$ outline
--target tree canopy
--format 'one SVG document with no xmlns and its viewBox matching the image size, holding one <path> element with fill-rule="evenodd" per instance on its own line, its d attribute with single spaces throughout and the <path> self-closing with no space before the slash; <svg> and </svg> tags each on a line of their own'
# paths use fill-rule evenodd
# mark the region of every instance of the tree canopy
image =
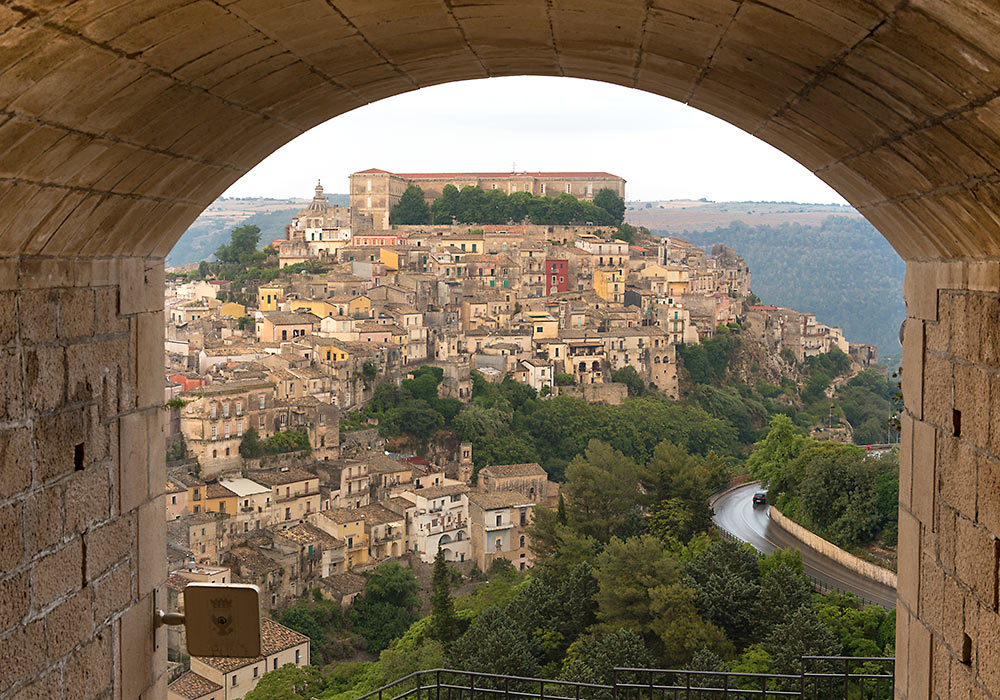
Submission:
<svg viewBox="0 0 1000 700">
<path fill-rule="evenodd" d="M 399 201 L 392 209 L 390 213 L 390 225 L 427 224 L 431 223 L 431 209 L 425 198 L 423 189 L 416 185 L 410 185 L 404 192 Z"/>
</svg>

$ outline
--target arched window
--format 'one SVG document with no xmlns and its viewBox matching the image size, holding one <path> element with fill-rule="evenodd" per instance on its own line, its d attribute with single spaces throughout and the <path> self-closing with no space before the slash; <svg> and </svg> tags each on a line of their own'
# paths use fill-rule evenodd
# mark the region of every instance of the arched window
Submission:
<svg viewBox="0 0 1000 700">
<path fill-rule="evenodd" d="M 520 537 L 520 548 L 524 548 L 525 546 L 525 537 L 526 536 L 522 535 Z"/>
<path fill-rule="evenodd" d="M 212 453 L 212 457 L 215 458 L 217 457 L 217 450 L 213 449 Z"/>
<path fill-rule="evenodd" d="M 498 552 L 502 551 L 502 539 L 498 538 L 495 541 L 495 551 Z"/>
</svg>

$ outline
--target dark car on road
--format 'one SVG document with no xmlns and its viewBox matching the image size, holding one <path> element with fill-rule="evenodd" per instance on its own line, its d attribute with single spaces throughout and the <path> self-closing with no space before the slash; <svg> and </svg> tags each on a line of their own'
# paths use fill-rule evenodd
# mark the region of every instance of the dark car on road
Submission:
<svg viewBox="0 0 1000 700">
<path fill-rule="evenodd" d="M 753 505 L 766 504 L 766 491 L 760 490 L 754 493 L 753 498 Z"/>
</svg>

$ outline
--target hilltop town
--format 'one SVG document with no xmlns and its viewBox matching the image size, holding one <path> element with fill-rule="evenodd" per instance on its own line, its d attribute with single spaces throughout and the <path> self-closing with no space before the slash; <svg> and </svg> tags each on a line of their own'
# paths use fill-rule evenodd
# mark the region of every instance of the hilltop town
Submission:
<svg viewBox="0 0 1000 700">
<path fill-rule="evenodd" d="M 476 382 L 519 381 L 543 401 L 563 394 L 606 404 L 622 404 L 636 376 L 646 390 L 677 400 L 684 390 L 677 349 L 710 341 L 721 328 L 737 323 L 765 348 L 799 361 L 838 349 L 860 368 L 876 363 L 875 347 L 848 341 L 839 328 L 821 324 L 812 314 L 760 304 L 752 294 L 750 270 L 741 255 L 720 244 L 707 252 L 679 238 L 655 238 L 621 225 L 626 181 L 608 173 L 496 173 L 398 174 L 372 169 L 351 175 L 349 206 L 330 205 L 318 183 L 312 201 L 289 222 L 284 239 L 269 242 L 261 256 L 275 262 L 272 278 L 248 284 L 206 275 L 169 275 L 166 287 L 166 508 L 170 598 L 179 607 L 184 583 L 240 581 L 259 585 L 265 615 L 280 610 L 309 590 L 346 607 L 364 588 L 363 572 L 390 558 L 430 565 L 440 548 L 448 561 L 487 570 L 500 558 L 522 571 L 533 563 L 529 529 L 535 507 L 556 507 L 560 487 L 538 463 L 483 464 L 468 441 L 443 444 L 419 455 L 401 448 L 360 415 L 382 386 L 434 374 L 439 398 L 469 403 Z M 400 202 L 417 191 L 436 220 L 444 199 L 472 190 L 482 203 L 543 200 L 590 215 L 604 202 L 603 222 L 542 223 L 532 214 L 516 224 L 483 222 L 489 216 L 447 211 L 448 223 L 393 223 Z M 175 697 L 209 697 L 190 693 L 240 682 L 245 692 L 256 683 L 258 660 L 233 669 L 228 661 L 196 659 L 170 689 Z M 283 663 L 309 664 L 303 636 L 267 621 Z M 170 637 L 171 658 L 180 659 L 184 639 Z"/>
</svg>

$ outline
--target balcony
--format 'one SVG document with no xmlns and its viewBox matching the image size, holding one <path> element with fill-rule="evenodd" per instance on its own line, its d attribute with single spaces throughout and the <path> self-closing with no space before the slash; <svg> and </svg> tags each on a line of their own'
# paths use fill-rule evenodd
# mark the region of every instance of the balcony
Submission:
<svg viewBox="0 0 1000 700">
<path fill-rule="evenodd" d="M 311 491 L 294 492 L 286 496 L 279 496 L 275 502 L 280 503 L 297 500 L 296 499 L 319 495 L 319 490 L 309 490 Z"/>
</svg>

